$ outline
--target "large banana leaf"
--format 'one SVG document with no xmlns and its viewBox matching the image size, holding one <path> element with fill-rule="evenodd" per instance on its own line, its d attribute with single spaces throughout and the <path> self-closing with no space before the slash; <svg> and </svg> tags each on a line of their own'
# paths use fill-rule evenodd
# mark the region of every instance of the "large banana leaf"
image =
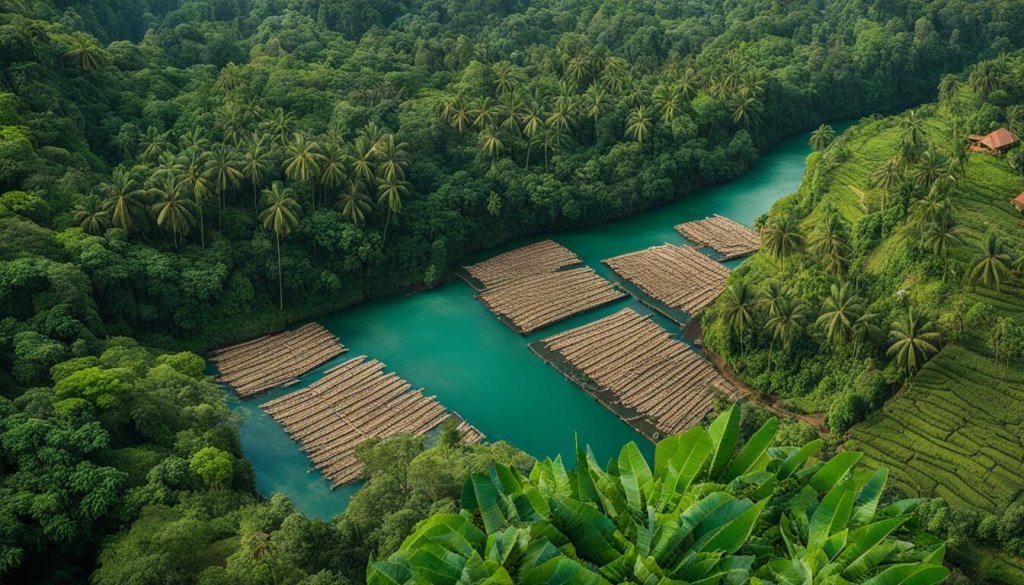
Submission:
<svg viewBox="0 0 1024 585">
<path fill-rule="evenodd" d="M 816 439 L 789 454 L 782 462 L 778 474 L 779 479 L 784 480 L 788 478 L 798 469 L 811 457 L 819 452 L 824 445 L 824 441 L 820 439 Z"/>
<path fill-rule="evenodd" d="M 851 566 L 862 566 L 864 571 L 870 570 L 873 566 L 865 566 L 870 558 L 870 552 L 874 549 L 890 534 L 905 523 L 907 517 L 898 517 L 884 520 L 855 529 L 850 533 L 847 546 L 832 562 L 821 570 L 819 574 L 825 576 L 841 573 Z M 863 572 L 858 570 L 858 574 L 851 574 L 843 573 L 845 578 L 855 578 Z"/>
<path fill-rule="evenodd" d="M 767 464 L 767 459 L 763 458 L 777 431 L 778 425 L 778 420 L 772 417 L 762 425 L 760 429 L 753 434 L 736 456 L 720 480 L 726 482 L 751 472 L 760 470 L 758 466 Z"/>
<path fill-rule="evenodd" d="M 713 551 L 725 551 L 729 554 L 734 554 L 741 548 L 749 537 L 757 520 L 769 499 L 764 499 L 750 506 L 742 513 L 725 524 L 707 533 L 696 542 L 693 548 L 698 552 Z"/>
<path fill-rule="evenodd" d="M 808 483 L 820 493 L 824 493 L 830 490 L 845 477 L 852 468 L 861 458 L 861 453 L 849 451 L 844 451 L 836 455 L 826 463 L 813 475 Z"/>
<path fill-rule="evenodd" d="M 844 482 L 832 488 L 817 507 L 810 519 L 809 526 L 808 549 L 818 549 L 832 534 L 846 528 L 852 512 L 855 495 L 854 487 L 852 482 Z"/>
<path fill-rule="evenodd" d="M 860 489 L 855 500 L 855 509 L 850 523 L 851 527 L 857 527 L 868 523 L 873 520 L 887 480 L 888 472 L 886 468 L 880 468 L 873 473 Z"/>
<path fill-rule="evenodd" d="M 619 480 L 625 492 L 626 498 L 632 512 L 636 514 L 642 513 L 644 508 L 643 497 L 653 480 L 653 476 L 636 444 L 630 441 L 621 450 L 618 461 Z"/>
<path fill-rule="evenodd" d="M 506 520 L 498 504 L 498 492 L 495 483 L 489 478 L 473 473 L 464 484 L 461 497 L 462 508 L 481 514 L 486 532 L 491 533 L 504 528 Z"/>
<path fill-rule="evenodd" d="M 526 572 L 521 576 L 520 585 L 611 585 L 604 578 L 575 561 L 564 557 L 552 559 Z"/>
<path fill-rule="evenodd" d="M 591 473 L 589 463 L 585 453 L 579 442 L 577 436 L 576 443 L 576 450 L 577 458 L 575 471 L 570 475 L 573 497 L 581 501 L 598 503 L 600 499 L 597 488 Z"/>
<path fill-rule="evenodd" d="M 740 410 L 738 404 L 734 403 L 730 408 L 712 422 L 707 431 L 712 441 L 713 447 L 713 453 L 708 475 L 712 479 L 718 479 L 726 469 L 735 454 L 735 449 L 740 439 Z"/>
<path fill-rule="evenodd" d="M 551 502 L 552 524 L 571 541 L 577 553 L 580 557 L 600 565 L 611 562 L 621 554 L 621 550 L 616 541 L 615 533 L 616 529 L 615 523 L 589 505 L 571 500 L 553 498 Z"/>
<path fill-rule="evenodd" d="M 408 563 L 415 577 L 421 581 L 435 585 L 454 585 L 460 581 L 467 562 L 467 558 L 438 545 L 431 543 L 424 543 L 414 548 L 409 554 Z"/>
<path fill-rule="evenodd" d="M 713 447 L 710 436 L 701 427 L 696 427 L 683 434 L 662 440 L 658 443 L 655 453 L 655 475 L 664 479 L 661 496 L 657 502 L 658 511 L 665 512 L 674 509 L 699 473 L 711 454 Z"/>
<path fill-rule="evenodd" d="M 863 585 L 940 585 L 949 574 L 949 570 L 940 565 L 929 565 L 915 563 L 894 566 L 864 582 Z"/>
</svg>

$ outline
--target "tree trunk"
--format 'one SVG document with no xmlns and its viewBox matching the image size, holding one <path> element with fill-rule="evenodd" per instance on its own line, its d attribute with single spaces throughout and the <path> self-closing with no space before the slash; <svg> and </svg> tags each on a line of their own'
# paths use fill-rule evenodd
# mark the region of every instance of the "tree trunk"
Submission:
<svg viewBox="0 0 1024 585">
<path fill-rule="evenodd" d="M 282 273 L 281 266 L 280 243 L 280 235 L 275 232 L 277 253 L 277 267 L 279 290 L 279 310 L 283 311 L 283 294 Z"/>
<path fill-rule="evenodd" d="M 253 199 L 254 209 L 258 209 L 257 194 L 257 181 L 254 177 L 252 180 L 253 194 Z"/>
<path fill-rule="evenodd" d="M 388 206 L 388 213 L 382 240 L 382 249 L 386 243 L 387 233 L 391 215 L 392 214 L 392 210 L 390 206 Z"/>
<path fill-rule="evenodd" d="M 200 227 L 201 235 L 201 243 L 203 248 L 205 249 L 205 238 L 204 219 L 202 205 L 200 202 L 198 206 L 199 210 Z"/>
</svg>

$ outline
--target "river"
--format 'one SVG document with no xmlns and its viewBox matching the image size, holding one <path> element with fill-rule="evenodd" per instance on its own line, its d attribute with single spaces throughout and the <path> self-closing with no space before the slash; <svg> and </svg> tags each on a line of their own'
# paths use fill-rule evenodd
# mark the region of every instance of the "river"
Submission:
<svg viewBox="0 0 1024 585">
<path fill-rule="evenodd" d="M 342 511 L 358 485 L 333 490 L 278 424 L 258 408 L 263 402 L 307 385 L 332 365 L 362 354 L 385 362 L 388 368 L 463 416 L 493 441 L 504 440 L 538 458 L 561 455 L 570 465 L 574 462 L 575 434 L 591 445 L 599 461 L 605 461 L 632 439 L 650 456 L 654 449 L 644 438 L 535 355 L 526 347 L 530 342 L 597 319 L 628 306 L 647 314 L 651 311 L 630 297 L 523 337 L 499 321 L 474 297 L 472 289 L 458 278 L 442 286 L 410 295 L 393 295 L 316 319 L 331 331 L 351 350 L 305 376 L 300 385 L 274 391 L 251 400 L 229 399 L 232 410 L 243 418 L 240 430 L 243 452 L 253 462 L 259 493 L 285 492 L 306 515 L 328 519 Z M 473 261 L 544 238 L 552 238 L 577 253 L 585 263 L 607 278 L 620 281 L 600 260 L 658 244 L 686 242 L 672 227 L 682 222 L 719 214 L 749 225 L 781 197 L 794 192 L 800 184 L 809 150 L 807 133 L 781 141 L 740 178 L 728 183 L 703 189 L 676 202 L 625 219 L 578 230 L 522 240 L 467 260 Z M 678 326 L 657 314 L 656 319 L 671 331 L 678 332 Z"/>
</svg>

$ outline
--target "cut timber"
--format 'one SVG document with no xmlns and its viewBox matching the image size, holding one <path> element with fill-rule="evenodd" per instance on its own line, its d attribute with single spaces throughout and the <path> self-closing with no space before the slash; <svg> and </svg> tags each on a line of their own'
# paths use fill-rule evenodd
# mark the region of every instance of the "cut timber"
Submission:
<svg viewBox="0 0 1024 585">
<path fill-rule="evenodd" d="M 699 246 L 711 248 L 722 255 L 723 260 L 745 256 L 756 252 L 760 247 L 760 239 L 757 233 L 749 228 L 728 218 L 719 215 L 715 215 L 706 219 L 679 224 L 675 228 L 678 232 Z"/>
<path fill-rule="evenodd" d="M 283 425 L 284 429 L 297 441 L 323 475 L 332 482 L 332 488 L 353 482 L 361 478 L 362 466 L 355 457 L 355 447 L 367 439 L 392 437 L 401 434 L 425 434 L 453 416 L 432 397 L 425 396 L 421 390 L 412 391 L 410 384 L 393 373 L 384 374 L 385 363 L 359 356 L 327 370 L 324 376 L 309 386 L 263 404 L 262 408 Z M 463 433 L 463 440 L 470 444 L 482 441 L 486 437 L 464 421 L 458 427 Z"/>
<path fill-rule="evenodd" d="M 693 316 L 712 302 L 725 289 L 729 271 L 726 267 L 691 247 L 666 244 L 611 258 L 603 261 L 624 278 L 635 284 L 647 294 L 669 307 L 680 309 Z"/>
<path fill-rule="evenodd" d="M 572 369 L 597 386 L 598 391 L 611 393 L 614 397 L 613 407 L 620 406 L 637 413 L 637 417 L 630 418 L 620 415 L 640 431 L 648 434 L 636 421 L 643 417 L 662 436 L 680 433 L 697 424 L 714 408 L 715 388 L 731 399 L 739 398 L 739 391 L 717 373 L 712 365 L 682 342 L 674 339 L 648 316 L 641 315 L 630 309 L 623 310 L 597 321 L 542 340 L 543 348 L 557 355 Z"/>
<path fill-rule="evenodd" d="M 468 274 L 488 288 L 510 283 L 514 283 L 525 277 L 540 274 L 554 272 L 566 267 L 581 263 L 579 257 L 570 250 L 551 240 L 546 240 L 518 248 L 473 265 L 464 267 Z"/>
<path fill-rule="evenodd" d="M 589 268 L 579 268 L 529 276 L 515 282 L 489 289 L 479 295 L 480 300 L 493 312 L 508 319 L 520 333 L 528 333 L 576 314 L 622 298 L 626 295 Z"/>
<path fill-rule="evenodd" d="M 327 361 L 347 351 L 334 335 L 317 323 L 309 323 L 296 329 L 278 334 L 265 336 L 211 352 L 210 357 L 221 373 L 218 380 L 231 386 L 240 397 L 250 397 L 274 388 L 288 386 L 297 382 L 299 377 Z"/>
<path fill-rule="evenodd" d="M 479 290 L 483 288 L 478 297 L 492 312 L 517 331 L 524 334 L 532 332 L 571 316 L 623 298 L 625 293 L 587 267 L 579 266 L 580 260 L 573 252 L 549 239 L 507 252 L 483 262 L 464 268 L 467 281 Z"/>
</svg>

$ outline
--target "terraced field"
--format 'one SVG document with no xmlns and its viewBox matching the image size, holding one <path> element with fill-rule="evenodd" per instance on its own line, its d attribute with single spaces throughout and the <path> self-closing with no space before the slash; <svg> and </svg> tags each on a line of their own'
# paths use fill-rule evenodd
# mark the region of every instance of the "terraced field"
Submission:
<svg viewBox="0 0 1024 585">
<path fill-rule="evenodd" d="M 912 386 L 887 404 L 881 414 L 851 429 L 846 448 L 864 453 L 864 461 L 871 466 L 887 466 L 891 471 L 892 484 L 911 496 L 941 496 L 953 505 L 995 512 L 1011 503 L 1024 501 L 1024 495 L 1020 478 L 1024 476 L 1024 365 L 1005 366 L 957 345 L 950 345 L 926 365 L 916 377 Z"/>
</svg>

